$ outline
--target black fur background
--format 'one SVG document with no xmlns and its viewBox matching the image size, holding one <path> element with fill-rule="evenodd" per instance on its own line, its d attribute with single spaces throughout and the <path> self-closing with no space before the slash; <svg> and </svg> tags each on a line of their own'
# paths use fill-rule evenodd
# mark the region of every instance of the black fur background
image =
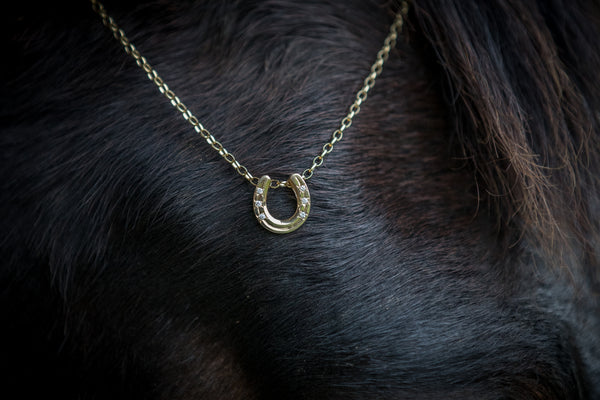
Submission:
<svg viewBox="0 0 600 400">
<path fill-rule="evenodd" d="M 252 216 L 252 187 L 233 171 L 179 115 L 111 35 L 87 2 L 21 3 L 4 17 L 0 128 L 1 180 L 0 356 L 4 391 L 15 390 L 19 398 L 46 396 L 79 399 L 338 399 L 592 399 L 600 397 L 599 205 L 600 13 L 597 1 L 413 1 L 405 29 L 355 122 L 309 183 L 312 199 L 311 215 L 302 229 L 282 237 L 263 230 Z M 399 4 L 373 1 L 270 1 L 105 2 L 108 11 L 167 83 L 203 123 L 253 174 L 283 178 L 306 169 L 344 116 L 382 44 Z M 293 212 L 286 191 L 270 192 L 270 204 L 281 216 Z"/>
</svg>

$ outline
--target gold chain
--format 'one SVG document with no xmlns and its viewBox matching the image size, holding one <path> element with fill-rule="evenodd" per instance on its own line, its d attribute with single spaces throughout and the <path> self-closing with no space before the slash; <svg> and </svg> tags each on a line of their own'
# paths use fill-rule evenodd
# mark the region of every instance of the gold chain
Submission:
<svg viewBox="0 0 600 400">
<path fill-rule="evenodd" d="M 255 186 L 258 184 L 259 178 L 251 174 L 247 168 L 238 162 L 234 155 L 226 149 L 200 122 L 168 86 L 127 37 L 125 33 L 107 13 L 103 5 L 98 0 L 91 0 L 93 10 L 101 16 L 104 25 L 110 29 L 115 37 L 121 44 L 126 52 L 134 58 L 138 66 L 142 68 L 150 80 L 155 83 L 159 90 L 182 115 L 184 119 L 190 123 L 195 131 L 203 137 L 213 149 L 219 153 L 238 173 Z M 371 67 L 369 75 L 365 78 L 362 88 L 358 91 L 348 113 L 341 121 L 340 127 L 334 131 L 330 140 L 323 145 L 321 153 L 314 158 L 311 167 L 302 172 L 302 177 L 307 180 L 311 178 L 315 170 L 322 165 L 325 158 L 334 149 L 334 144 L 342 140 L 344 131 L 351 126 L 353 119 L 360 111 L 360 106 L 367 98 L 368 92 L 373 88 L 376 78 L 381 74 L 384 62 L 388 59 L 391 49 L 395 47 L 397 36 L 402 30 L 404 19 L 408 11 L 408 2 L 402 1 L 400 10 L 397 14 L 382 47 L 377 54 L 376 60 Z M 273 180 L 270 185 L 273 188 L 287 186 L 287 181 Z"/>
</svg>

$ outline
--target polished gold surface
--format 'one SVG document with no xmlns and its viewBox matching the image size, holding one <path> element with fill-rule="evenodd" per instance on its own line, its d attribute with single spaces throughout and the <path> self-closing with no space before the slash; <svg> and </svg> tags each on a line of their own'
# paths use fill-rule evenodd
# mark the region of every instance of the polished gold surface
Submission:
<svg viewBox="0 0 600 400">
<path fill-rule="evenodd" d="M 267 200 L 268 191 L 271 186 L 272 181 L 270 177 L 266 175 L 260 178 L 254 191 L 253 202 L 254 213 L 259 223 L 266 229 L 272 232 L 281 234 L 293 232 L 301 226 L 306 220 L 310 211 L 310 194 L 305 181 L 299 174 L 293 174 L 288 178 L 286 186 L 292 189 L 295 195 L 297 203 L 296 211 L 290 218 L 283 220 L 276 218 L 268 211 Z"/>
<path fill-rule="evenodd" d="M 379 51 L 361 88 L 357 93 L 348 113 L 342 119 L 339 128 L 334 131 L 330 140 L 323 145 L 320 153 L 314 158 L 310 167 L 304 170 L 302 174 L 293 174 L 288 181 L 281 181 L 264 176 L 259 179 L 255 176 L 243 165 L 210 133 L 168 86 L 144 57 L 131 42 L 125 33 L 107 13 L 103 5 L 98 0 L 90 0 L 94 11 L 100 15 L 104 24 L 112 31 L 113 35 L 123 47 L 127 54 L 131 55 L 153 83 L 157 86 L 159 90 L 192 126 L 194 130 L 242 176 L 252 184 L 264 191 L 265 208 L 254 207 L 255 213 L 264 209 L 264 219 L 260 217 L 261 213 L 257 214 L 260 223 L 267 229 L 276 233 L 286 233 L 294 231 L 303 224 L 306 219 L 310 205 L 310 199 L 305 181 L 311 178 L 315 170 L 322 165 L 326 156 L 333 151 L 334 145 L 342 139 L 345 130 L 351 126 L 353 119 L 360 111 L 360 106 L 367 98 L 369 90 L 373 88 L 377 77 L 381 74 L 384 62 L 388 59 L 390 51 L 395 45 L 397 37 L 403 26 L 405 17 L 408 12 L 408 2 L 402 0 L 400 10 L 396 16 L 382 47 Z M 294 191 L 298 201 L 309 201 L 305 204 L 299 204 L 296 213 L 289 219 L 282 221 L 271 216 L 266 208 L 266 194 L 269 188 L 282 188 L 291 187 Z M 302 181 L 306 191 L 305 195 L 298 191 L 298 178 Z M 256 200 L 257 192 L 255 191 L 254 202 L 263 200 Z"/>
</svg>

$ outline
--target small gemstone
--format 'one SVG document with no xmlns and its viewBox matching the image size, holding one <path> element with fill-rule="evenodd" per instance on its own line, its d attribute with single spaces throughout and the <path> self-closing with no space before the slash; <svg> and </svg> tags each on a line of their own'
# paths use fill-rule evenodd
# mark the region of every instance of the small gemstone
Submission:
<svg viewBox="0 0 600 400">
<path fill-rule="evenodd" d="M 257 207 L 261 207 L 262 205 L 262 201 L 255 201 L 255 206 Z"/>
<path fill-rule="evenodd" d="M 259 214 L 258 218 L 260 219 L 258 220 L 263 220 L 267 217 L 266 216 L 264 213 L 260 213 L 262 214 Z"/>
<path fill-rule="evenodd" d="M 305 197 L 301 199 L 302 204 L 306 205 L 308 202 L 309 201 L 308 198 Z"/>
<path fill-rule="evenodd" d="M 301 192 L 304 192 L 306 190 L 306 186 L 305 185 L 301 185 L 299 189 L 300 189 Z"/>
<path fill-rule="evenodd" d="M 261 188 L 257 188 L 256 190 L 257 194 L 263 194 L 263 189 Z"/>
<path fill-rule="evenodd" d="M 306 213 L 303 211 L 302 210 L 299 214 L 300 218 L 304 219 L 305 217 L 306 219 Z"/>
</svg>

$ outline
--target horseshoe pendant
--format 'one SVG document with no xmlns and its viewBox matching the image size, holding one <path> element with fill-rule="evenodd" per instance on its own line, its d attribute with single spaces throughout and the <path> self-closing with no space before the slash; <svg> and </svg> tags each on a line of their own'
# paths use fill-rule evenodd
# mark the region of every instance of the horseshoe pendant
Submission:
<svg viewBox="0 0 600 400">
<path fill-rule="evenodd" d="M 308 188 L 303 178 L 298 174 L 292 174 L 287 181 L 287 186 L 291 187 L 295 195 L 297 202 L 297 207 L 293 216 L 285 220 L 280 220 L 272 216 L 268 210 L 267 205 L 267 195 L 271 182 L 271 178 L 266 175 L 260 178 L 254 192 L 253 201 L 253 205 L 254 213 L 259 223 L 266 229 L 272 232 L 281 234 L 293 232 L 301 226 L 307 218 L 310 210 L 310 196 Z"/>
</svg>

